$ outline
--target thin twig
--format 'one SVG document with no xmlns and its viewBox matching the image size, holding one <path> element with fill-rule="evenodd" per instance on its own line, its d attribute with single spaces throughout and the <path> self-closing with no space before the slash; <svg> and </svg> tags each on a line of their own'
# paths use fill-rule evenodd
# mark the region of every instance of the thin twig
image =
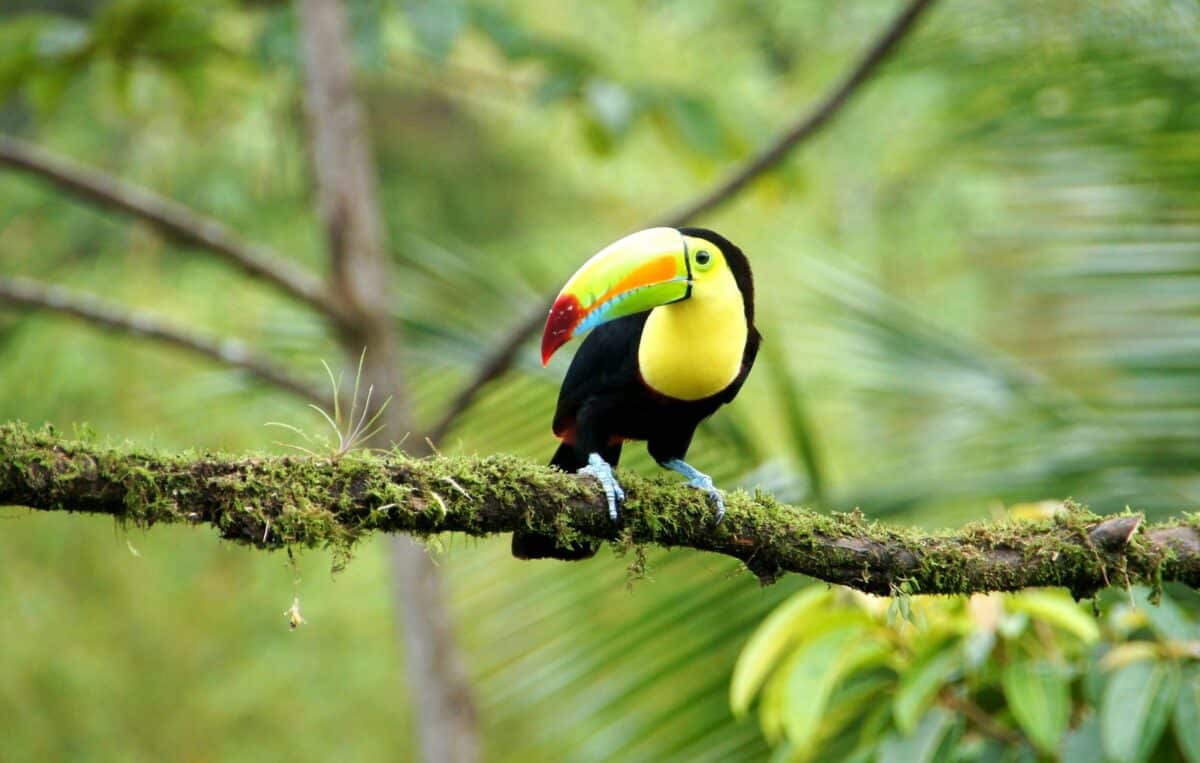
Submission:
<svg viewBox="0 0 1200 763">
<path fill-rule="evenodd" d="M 67 315 L 88 323 L 111 330 L 147 338 L 178 347 L 211 359 L 223 365 L 244 370 L 259 379 L 307 400 L 326 400 L 325 394 L 272 362 L 255 354 L 247 345 L 239 340 L 213 337 L 172 323 L 167 318 L 147 310 L 133 309 L 81 292 L 20 277 L 2 277 L 0 281 L 0 302 Z"/>
<path fill-rule="evenodd" d="M 730 200 L 751 183 L 786 158 L 796 147 L 828 124 L 895 49 L 934 0 L 912 0 L 875 41 L 844 79 L 817 104 L 794 121 L 756 155 L 738 167 L 710 189 L 673 211 L 659 217 L 649 225 L 680 226 Z M 430 437 L 436 442 L 444 437 L 456 420 L 469 408 L 483 388 L 506 373 L 511 367 L 520 348 L 543 324 L 554 295 L 548 295 L 538 309 L 512 328 L 495 350 L 480 363 L 471 377 L 463 386 L 431 429 Z"/>
<path fill-rule="evenodd" d="M 145 222 L 170 239 L 211 252 L 251 275 L 275 286 L 313 307 L 336 323 L 342 320 L 344 312 L 316 275 L 284 258 L 268 247 L 241 239 L 225 225 L 182 204 L 146 189 L 10 136 L 0 135 L 0 165 L 21 171 L 47 181 L 85 201 L 132 216 Z"/>
<path fill-rule="evenodd" d="M 1027 743 L 1025 737 L 1021 734 L 1000 724 L 968 697 L 958 695 L 951 689 L 947 688 L 941 691 L 937 696 L 939 703 L 948 709 L 963 716 L 983 735 L 1005 744 L 1014 745 Z"/>
</svg>

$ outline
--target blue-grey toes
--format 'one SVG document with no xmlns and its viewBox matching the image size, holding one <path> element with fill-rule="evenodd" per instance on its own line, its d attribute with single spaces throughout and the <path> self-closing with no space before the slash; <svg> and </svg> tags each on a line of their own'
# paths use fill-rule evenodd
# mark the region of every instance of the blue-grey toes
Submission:
<svg viewBox="0 0 1200 763">
<path fill-rule="evenodd" d="M 701 485 L 694 482 L 689 483 L 700 489 L 705 490 L 709 498 L 716 506 L 716 520 L 715 524 L 719 524 L 723 521 L 726 511 L 723 497 L 723 493 L 712 484 L 710 479 L 707 485 Z"/>
<path fill-rule="evenodd" d="M 615 477 L 612 467 L 597 453 L 591 453 L 588 459 L 588 466 L 579 469 L 577 473 L 589 475 L 595 478 L 601 485 L 606 496 L 611 520 L 615 523 L 619 520 L 618 505 L 625 501 L 625 493 Z"/>
<path fill-rule="evenodd" d="M 710 501 L 715 504 L 717 511 L 716 524 L 720 524 L 725 515 L 725 505 L 722 492 L 716 488 L 711 478 L 688 464 L 681 459 L 671 459 L 661 465 L 685 476 L 688 480 L 690 485 L 706 493 Z"/>
</svg>

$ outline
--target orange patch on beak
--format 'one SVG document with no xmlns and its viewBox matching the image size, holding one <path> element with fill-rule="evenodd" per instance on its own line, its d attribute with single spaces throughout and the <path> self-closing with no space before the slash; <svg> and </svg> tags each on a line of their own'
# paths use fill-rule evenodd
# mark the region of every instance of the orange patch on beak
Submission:
<svg viewBox="0 0 1200 763">
<path fill-rule="evenodd" d="M 673 257 L 667 256 L 651 260 L 633 270 L 620 281 L 603 294 L 595 303 L 588 308 L 589 313 L 615 296 L 635 289 L 639 287 L 672 279 L 676 273 L 676 265 Z"/>
</svg>

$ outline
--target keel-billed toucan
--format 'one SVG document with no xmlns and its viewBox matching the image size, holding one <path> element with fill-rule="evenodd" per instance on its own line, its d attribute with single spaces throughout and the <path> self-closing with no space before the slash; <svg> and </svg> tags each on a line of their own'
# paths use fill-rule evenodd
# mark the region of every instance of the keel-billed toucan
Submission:
<svg viewBox="0 0 1200 763">
<path fill-rule="evenodd" d="M 754 295 L 750 264 L 740 249 L 723 237 L 706 229 L 657 227 L 629 235 L 595 254 L 569 280 L 551 307 L 542 342 L 542 360 L 545 365 L 555 351 L 574 336 L 592 330 L 577 352 L 562 383 L 552 429 L 562 441 L 550 464 L 564 470 L 591 474 L 602 484 L 614 522 L 625 494 L 614 475 L 624 440 L 646 440 L 649 453 L 661 466 L 678 472 L 709 495 L 719 522 L 724 514 L 724 500 L 710 478 L 683 461 L 698 424 L 736 396 L 752 368 L 761 338 L 754 324 Z M 519 531 L 513 535 L 512 550 L 518 558 L 589 558 L 597 548 L 589 543 L 566 548 L 551 536 Z"/>
</svg>

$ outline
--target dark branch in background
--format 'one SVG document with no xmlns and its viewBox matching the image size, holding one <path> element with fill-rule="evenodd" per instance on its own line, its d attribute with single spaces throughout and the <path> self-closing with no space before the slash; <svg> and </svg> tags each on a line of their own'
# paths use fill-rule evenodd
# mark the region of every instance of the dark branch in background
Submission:
<svg viewBox="0 0 1200 763">
<path fill-rule="evenodd" d="M 727 202 L 755 180 L 781 162 L 800 144 L 817 133 L 834 117 L 898 46 L 933 0 L 912 0 L 876 40 L 845 78 L 813 108 L 803 114 L 756 155 L 738 167 L 709 190 L 646 226 L 681 226 Z M 430 430 L 433 442 L 439 442 L 460 415 L 466 411 L 483 388 L 507 372 L 524 342 L 542 326 L 553 298 L 551 294 L 544 301 L 544 306 L 515 326 L 497 346 L 495 350 L 481 362 L 472 376 L 455 396 L 447 409 Z"/>
<path fill-rule="evenodd" d="M 313 307 L 336 323 L 342 319 L 342 310 L 318 277 L 278 255 L 268 247 L 241 239 L 226 226 L 179 203 L 95 169 L 87 167 L 38 147 L 8 136 L 0 135 L 0 164 L 38 177 L 90 203 L 127 214 L 145 222 L 170 239 L 188 245 L 199 247 L 219 256 L 248 274 L 273 285 Z"/>
<path fill-rule="evenodd" d="M 407 392 L 400 331 L 392 316 L 394 272 L 386 250 L 386 233 L 378 197 L 372 149 L 365 127 L 363 106 L 356 91 L 350 29 L 345 4 L 337 0 L 296 0 L 295 7 L 304 75 L 305 114 L 318 208 L 325 229 L 330 260 L 330 289 L 350 317 L 343 324 L 340 338 L 345 354 L 353 360 L 366 348 L 362 382 L 391 397 L 391 405 L 382 411 L 380 444 L 403 442 L 413 429 Z M 398 625 L 405 638 L 406 686 L 422 759 L 430 763 L 474 763 L 481 758 L 477 712 L 437 570 L 428 553 L 410 538 L 394 537 L 391 556 Z M 407 447 L 418 451 L 425 448 L 426 439 L 417 435 Z"/>
<path fill-rule="evenodd" d="M 231 458 L 211 455 L 198 459 L 99 446 L 8 423 L 0 426 L 0 503 L 37 509 L 108 514 L 143 528 L 159 523 L 209 524 L 226 539 L 261 548 L 332 547 L 343 560 L 355 542 L 372 532 L 430 534 L 451 531 L 481 536 L 527 528 L 556 534 L 563 540 L 591 539 L 698 549 L 738 558 L 765 583 L 791 571 L 876 594 L 911 593 L 954 595 L 1060 585 L 1082 598 L 1108 586 L 1177 581 L 1200 588 L 1200 518 L 1188 517 L 1146 526 L 1138 514 L 1101 517 L 1072 506 L 1054 520 L 970 525 L 957 530 L 929 532 L 889 527 L 854 514 L 826 515 L 782 505 L 767 495 L 729 494 L 725 522 L 714 526 L 712 509 L 703 495 L 677 481 L 624 476 L 628 497 L 620 529 L 609 520 L 602 492 L 592 478 L 570 475 L 514 457 L 462 458 L 353 455 L 342 459 L 277 457 Z"/>
<path fill-rule="evenodd" d="M 677 227 L 723 204 L 760 176 L 778 164 L 799 144 L 814 135 L 833 118 L 896 48 L 897 44 L 907 35 L 923 12 L 932 4 L 933 0 L 912 0 L 868 50 L 840 84 L 812 109 L 804 113 L 772 142 L 751 159 L 705 193 L 665 216 L 656 225 Z"/>
<path fill-rule="evenodd" d="M 45 310 L 68 316 L 114 331 L 147 338 L 201 355 L 229 367 L 244 370 L 260 380 L 292 393 L 309 402 L 320 402 L 332 410 L 327 394 L 315 386 L 311 386 L 270 361 L 258 356 L 240 340 L 216 338 L 170 322 L 167 318 L 146 310 L 134 310 L 94 296 L 58 286 L 41 284 L 28 278 L 4 277 L 0 280 L 0 304 L 16 305 L 29 309 Z"/>
</svg>

